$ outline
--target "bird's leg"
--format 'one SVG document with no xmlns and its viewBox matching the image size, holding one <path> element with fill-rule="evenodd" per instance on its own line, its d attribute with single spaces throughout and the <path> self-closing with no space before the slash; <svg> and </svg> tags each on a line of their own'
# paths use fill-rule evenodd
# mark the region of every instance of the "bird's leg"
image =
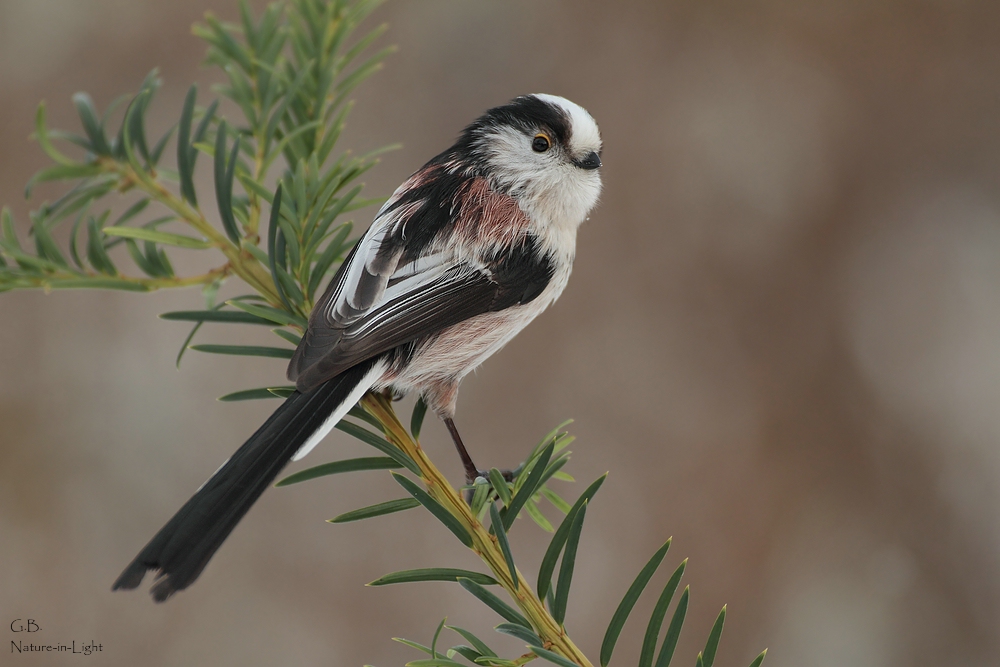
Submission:
<svg viewBox="0 0 1000 667">
<path fill-rule="evenodd" d="M 473 484 L 478 476 L 489 480 L 489 472 L 477 469 L 463 442 L 455 424 L 451 418 L 445 418 L 444 422 L 450 433 L 462 462 L 465 471 L 467 484 Z M 509 482 L 514 480 L 514 472 L 507 470 L 501 471 L 504 479 Z"/>
<path fill-rule="evenodd" d="M 452 438 L 462 462 L 466 476 L 466 482 L 472 485 L 477 477 L 483 475 L 477 468 L 471 458 L 461 438 L 453 419 L 445 417 L 444 422 Z"/>
</svg>

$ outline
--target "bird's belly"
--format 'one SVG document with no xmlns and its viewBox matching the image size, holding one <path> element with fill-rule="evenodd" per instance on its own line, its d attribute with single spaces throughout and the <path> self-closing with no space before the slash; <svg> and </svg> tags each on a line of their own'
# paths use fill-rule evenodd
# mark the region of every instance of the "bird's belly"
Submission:
<svg viewBox="0 0 1000 667">
<path fill-rule="evenodd" d="M 544 305 L 531 303 L 506 309 L 500 312 L 486 313 L 447 328 L 419 344 L 410 360 L 393 380 L 392 384 L 401 389 L 419 388 L 426 384 L 438 382 L 445 379 L 457 381 L 473 370 L 507 343 L 544 309 Z"/>
</svg>

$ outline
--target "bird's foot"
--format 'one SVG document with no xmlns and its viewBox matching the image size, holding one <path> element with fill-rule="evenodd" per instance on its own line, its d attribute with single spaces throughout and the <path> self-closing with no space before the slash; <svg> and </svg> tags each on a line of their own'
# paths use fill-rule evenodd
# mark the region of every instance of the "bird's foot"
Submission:
<svg viewBox="0 0 1000 667">
<path fill-rule="evenodd" d="M 490 482 L 490 474 L 488 470 L 475 470 L 473 471 L 466 471 L 466 480 L 467 484 L 474 484 L 477 478 L 482 478 Z M 504 480 L 511 483 L 515 477 L 515 471 L 511 470 L 501 470 L 500 473 Z"/>
<path fill-rule="evenodd" d="M 492 486 L 492 483 L 489 471 L 480 470 L 466 471 L 466 476 L 467 488 L 465 494 L 466 503 L 471 504 L 475 489 L 475 484 L 477 479 L 482 478 L 484 481 Z M 515 477 L 515 471 L 507 470 L 500 470 L 501 475 L 506 482 L 512 482 Z"/>
</svg>

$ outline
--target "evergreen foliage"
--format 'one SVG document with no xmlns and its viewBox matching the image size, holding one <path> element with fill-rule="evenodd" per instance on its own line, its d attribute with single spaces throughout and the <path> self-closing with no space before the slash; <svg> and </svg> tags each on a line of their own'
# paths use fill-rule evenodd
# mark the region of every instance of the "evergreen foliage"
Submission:
<svg viewBox="0 0 1000 667">
<path fill-rule="evenodd" d="M 7 207 L 0 214 L 0 289 L 113 289 L 145 292 L 162 288 L 200 286 L 205 294 L 205 308 L 164 313 L 161 318 L 194 323 L 176 361 L 189 349 L 216 354 L 291 358 L 319 289 L 351 249 L 352 222 L 341 221 L 345 214 L 380 200 L 362 198 L 359 177 L 376 164 L 379 151 L 358 157 L 337 149 L 354 88 L 378 69 L 392 47 L 368 53 L 386 27 L 354 34 L 380 0 L 291 0 L 271 4 L 258 17 L 241 1 L 238 23 L 226 23 L 209 14 L 193 31 L 208 44 L 207 61 L 224 71 L 227 82 L 214 90 L 239 110 L 239 118 L 222 117 L 218 98 L 200 106 L 197 86 L 190 86 L 176 124 L 158 137 L 148 137 L 146 119 L 161 83 L 154 70 L 132 95 L 122 97 L 101 114 L 85 92 L 73 96 L 82 134 L 49 129 L 44 104 L 37 109 L 35 138 L 53 163 L 28 182 L 27 197 L 39 182 L 65 183 L 65 194 L 34 209 L 23 244 Z M 408 662 L 408 667 L 518 666 L 538 659 L 564 667 L 593 667 L 566 632 L 564 622 L 572 613 L 570 593 L 586 512 L 606 476 L 594 481 L 571 505 L 549 484 L 574 481 L 563 469 L 569 459 L 567 421 L 542 438 L 508 482 L 496 468 L 470 487 L 454 489 L 417 444 L 426 406 L 419 400 L 406 430 L 386 396 L 368 393 L 338 428 L 380 451 L 380 455 L 326 463 L 285 477 L 279 487 L 328 475 L 388 469 L 407 495 L 335 517 L 333 523 L 361 520 L 423 506 L 463 545 L 481 557 L 491 574 L 441 567 L 389 573 L 370 583 L 374 586 L 425 581 L 457 583 L 499 615 L 496 632 L 521 639 L 528 651 L 519 657 L 502 658 L 471 631 L 440 622 L 429 645 L 397 639 L 429 657 Z M 686 565 L 685 559 L 667 581 L 647 625 L 638 667 L 666 667 L 670 664 L 688 606 L 689 588 L 683 589 L 657 654 L 658 637 Z M 522 513 L 552 535 L 533 588 L 521 574 L 507 536 Z M 669 550 L 669 539 L 643 568 L 612 615 L 600 652 L 600 667 L 608 666 L 624 623 Z M 271 346 L 190 344 L 204 323 L 270 326 L 282 343 Z M 174 271 L 171 255 L 183 250 L 202 252 L 223 262 L 202 274 L 181 276 Z M 220 400 L 235 401 L 288 396 L 293 387 L 279 385 L 230 393 Z M 696 663 L 712 667 L 726 615 L 723 608 Z M 219 303 L 214 300 L 221 283 L 232 277 L 240 278 L 253 292 Z M 213 193 L 197 192 L 195 174 L 200 157 L 212 167 Z M 445 628 L 469 643 L 438 649 Z M 542 510 L 543 502 L 565 516 L 556 528 Z M 209 201 L 220 217 L 218 227 L 204 213 Z M 511 602 L 492 591 L 499 586 Z M 764 652 L 750 666 L 762 664 Z"/>
</svg>

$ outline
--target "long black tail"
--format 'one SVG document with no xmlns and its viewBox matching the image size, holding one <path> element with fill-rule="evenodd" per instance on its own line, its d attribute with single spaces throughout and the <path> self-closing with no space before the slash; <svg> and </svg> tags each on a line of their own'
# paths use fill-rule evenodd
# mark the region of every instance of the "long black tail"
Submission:
<svg viewBox="0 0 1000 667">
<path fill-rule="evenodd" d="M 150 591 L 156 602 L 162 602 L 175 592 L 186 588 L 198 577 L 208 562 L 236 525 L 296 452 L 344 402 L 373 366 L 373 360 L 358 365 L 305 394 L 294 392 L 148 543 L 114 583 L 112 590 L 133 589 L 139 586 L 147 570 L 159 570 L 159 575 Z"/>
</svg>

